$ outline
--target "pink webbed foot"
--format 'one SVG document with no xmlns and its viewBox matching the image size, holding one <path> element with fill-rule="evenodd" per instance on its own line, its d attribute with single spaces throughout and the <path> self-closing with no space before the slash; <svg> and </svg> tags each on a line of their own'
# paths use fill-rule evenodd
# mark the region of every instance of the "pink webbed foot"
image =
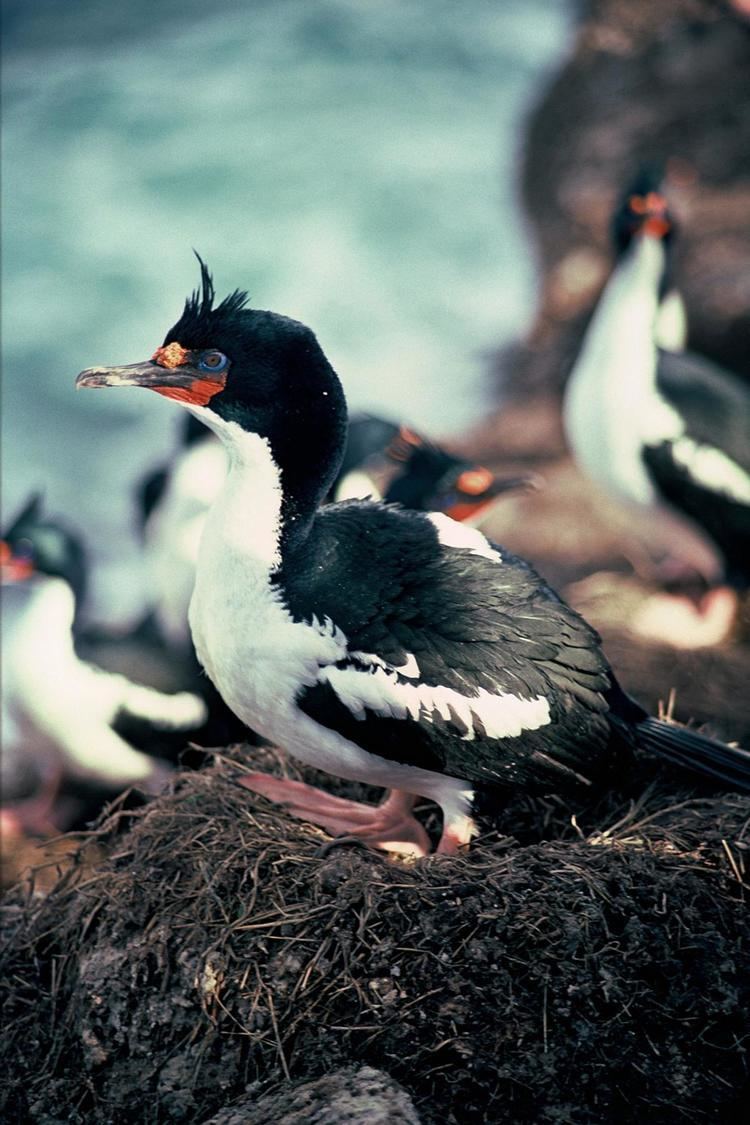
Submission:
<svg viewBox="0 0 750 1125">
<path fill-rule="evenodd" d="M 709 647 L 720 644 L 727 638 L 736 617 L 738 602 L 736 593 L 727 586 L 713 588 L 702 595 L 698 601 L 685 596 L 662 594 L 652 596 L 637 613 L 631 623 L 630 630 L 638 635 L 683 649 L 693 649 Z"/>
<path fill-rule="evenodd" d="M 30 796 L 4 806 L 0 811 L 0 822 L 3 836 L 24 835 L 47 837 L 54 836 L 67 829 L 64 803 L 59 803 L 59 796 L 63 773 L 61 768 L 56 766 L 46 770 L 40 784 L 35 793 Z"/>
<path fill-rule="evenodd" d="M 380 806 L 373 806 L 337 797 L 325 791 L 297 781 L 282 779 L 261 773 L 250 773 L 237 779 L 241 785 L 282 806 L 294 817 L 317 825 L 335 836 L 357 841 L 369 847 L 403 855 L 418 857 L 426 856 L 430 850 L 430 841 L 425 829 L 413 815 L 412 811 L 416 797 L 394 789 Z"/>
</svg>

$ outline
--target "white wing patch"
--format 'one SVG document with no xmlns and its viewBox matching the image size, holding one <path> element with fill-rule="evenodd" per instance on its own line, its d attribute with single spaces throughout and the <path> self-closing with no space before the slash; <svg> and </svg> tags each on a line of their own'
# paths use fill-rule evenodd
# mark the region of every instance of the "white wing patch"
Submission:
<svg viewBox="0 0 750 1125">
<path fill-rule="evenodd" d="M 394 666 L 394 670 L 401 676 L 405 678 L 419 678 L 421 672 L 415 656 L 409 653 L 404 665 Z"/>
<path fill-rule="evenodd" d="M 341 701 L 357 719 L 365 719 L 365 708 L 383 717 L 431 721 L 435 711 L 447 722 L 454 721 L 467 727 L 462 737 L 465 742 L 477 738 L 476 723 L 480 724 L 488 738 L 517 737 L 525 731 L 535 730 L 550 723 L 551 718 L 548 700 L 541 695 L 527 700 L 509 693 L 492 694 L 481 688 L 473 698 L 443 686 L 434 687 L 423 684 L 403 684 L 396 676 L 374 663 L 370 671 L 362 671 L 352 668 L 327 667 L 321 670 L 320 679 L 330 684 Z"/>
<path fill-rule="evenodd" d="M 428 517 L 435 527 L 441 544 L 448 547 L 467 549 L 473 553 L 487 558 L 494 562 L 502 562 L 502 557 L 499 551 L 492 546 L 484 535 L 477 529 L 458 522 L 443 513 L 436 513 L 428 513 Z"/>
<path fill-rule="evenodd" d="M 359 663 L 369 666 L 377 666 L 389 671 L 398 673 L 403 678 L 418 678 L 421 674 L 419 666 L 415 656 L 409 653 L 404 664 L 398 666 L 387 662 L 382 658 L 375 654 L 360 652 L 351 652 L 350 657 Z"/>
<path fill-rule="evenodd" d="M 185 691 L 169 694 L 135 683 L 122 676 L 91 668 L 97 680 L 92 680 L 92 686 L 103 690 L 107 685 L 116 701 L 115 714 L 120 707 L 133 716 L 149 722 L 158 729 L 179 731 L 200 727 L 209 718 L 205 702 L 195 694 Z"/>
<path fill-rule="evenodd" d="M 697 443 L 687 436 L 682 436 L 672 445 L 672 454 L 676 462 L 686 469 L 693 480 L 713 490 L 724 494 L 741 503 L 750 504 L 750 476 L 728 456 L 714 447 Z"/>
<path fill-rule="evenodd" d="M 314 613 L 309 622 L 310 626 L 320 637 L 332 639 L 340 649 L 342 654 L 346 648 L 346 637 L 339 627 L 333 622 L 329 616 L 325 615 L 321 621 Z"/>
</svg>

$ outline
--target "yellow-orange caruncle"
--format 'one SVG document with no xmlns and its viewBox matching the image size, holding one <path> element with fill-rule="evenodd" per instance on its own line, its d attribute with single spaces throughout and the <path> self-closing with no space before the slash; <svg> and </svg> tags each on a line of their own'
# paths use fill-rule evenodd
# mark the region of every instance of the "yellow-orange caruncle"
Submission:
<svg viewBox="0 0 750 1125">
<path fill-rule="evenodd" d="M 174 369 L 187 363 L 190 355 L 190 352 L 177 342 L 173 341 L 166 345 L 158 348 L 151 357 L 152 361 L 166 368 Z"/>
</svg>

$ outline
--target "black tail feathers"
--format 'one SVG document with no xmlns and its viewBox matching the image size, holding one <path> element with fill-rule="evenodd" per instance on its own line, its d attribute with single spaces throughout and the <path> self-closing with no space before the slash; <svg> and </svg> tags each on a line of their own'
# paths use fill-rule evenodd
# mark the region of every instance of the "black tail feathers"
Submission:
<svg viewBox="0 0 750 1125">
<path fill-rule="evenodd" d="M 639 745 L 691 772 L 710 776 L 734 789 L 750 793 L 750 752 L 737 747 L 732 747 L 718 740 L 685 727 L 652 717 L 646 717 L 636 724 Z"/>
</svg>

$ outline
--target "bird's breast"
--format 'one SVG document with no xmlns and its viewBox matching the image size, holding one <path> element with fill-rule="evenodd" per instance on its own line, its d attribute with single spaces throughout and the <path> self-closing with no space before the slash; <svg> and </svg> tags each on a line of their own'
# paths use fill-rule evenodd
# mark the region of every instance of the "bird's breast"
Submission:
<svg viewBox="0 0 750 1125">
<path fill-rule="evenodd" d="M 190 611 L 190 625 L 198 659 L 229 707 L 248 725 L 268 737 L 273 737 L 275 718 L 295 711 L 295 700 L 302 688 L 315 684 L 322 668 L 341 659 L 346 650 L 345 637 L 329 622 L 294 620 L 285 603 L 282 591 L 273 583 L 268 569 L 247 559 L 239 559 L 227 551 L 214 568 L 206 568 L 204 558 L 199 566 Z"/>
</svg>

